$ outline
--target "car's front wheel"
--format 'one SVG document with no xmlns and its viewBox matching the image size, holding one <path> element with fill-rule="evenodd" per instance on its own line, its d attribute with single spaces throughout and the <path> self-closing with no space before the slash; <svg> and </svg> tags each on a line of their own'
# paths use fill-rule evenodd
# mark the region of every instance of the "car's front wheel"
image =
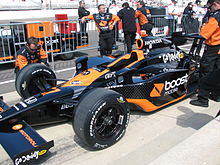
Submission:
<svg viewBox="0 0 220 165">
<path fill-rule="evenodd" d="M 93 89 L 84 95 L 75 109 L 75 113 L 73 123 L 73 127 L 76 134 L 86 145 L 93 149 L 103 149 L 109 147 L 121 139 L 125 132 L 129 119 L 129 110 L 126 101 L 122 95 L 114 91 L 107 89 L 101 88 Z"/>
</svg>

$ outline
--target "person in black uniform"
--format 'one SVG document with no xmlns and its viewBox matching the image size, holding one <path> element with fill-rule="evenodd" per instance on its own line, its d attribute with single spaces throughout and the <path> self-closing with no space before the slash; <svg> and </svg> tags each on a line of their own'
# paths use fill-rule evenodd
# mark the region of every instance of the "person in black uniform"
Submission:
<svg viewBox="0 0 220 165">
<path fill-rule="evenodd" d="M 78 12 L 79 19 L 81 19 L 85 16 L 87 16 L 91 13 L 89 11 L 85 9 L 85 2 L 83 1 L 79 1 L 79 5 Z M 86 22 L 82 23 L 81 21 L 80 23 L 80 32 L 86 32 Z"/>
<path fill-rule="evenodd" d="M 102 56 L 105 55 L 107 55 L 107 56 L 112 54 L 113 36 L 113 28 L 119 20 L 120 20 L 118 16 L 110 13 L 105 13 L 106 9 L 104 4 L 100 4 L 98 7 L 98 9 L 99 13 L 91 15 L 86 16 L 81 19 L 82 23 L 83 23 L 87 20 L 85 19 L 94 20 L 98 29 L 99 33 L 100 55 Z"/>
<path fill-rule="evenodd" d="M 200 68 L 199 72 L 200 76 L 199 85 L 198 98 L 199 99 L 190 101 L 190 104 L 197 106 L 206 107 L 208 107 L 208 101 L 209 98 L 215 101 L 220 102 L 220 94 L 215 91 L 214 87 L 215 83 L 214 82 L 220 78 L 218 77 L 211 76 L 209 75 L 216 71 L 216 70 L 220 70 L 220 0 L 213 0 L 212 4 L 211 5 L 211 12 L 214 12 L 213 13 L 209 18 L 207 23 L 202 26 L 200 31 L 200 35 L 206 39 L 205 44 L 206 42 L 206 45 L 204 53 L 200 62 Z M 206 80 L 214 84 L 210 87 L 214 90 L 211 91 L 211 96 L 210 94 L 210 90 L 207 90 L 208 86 L 203 84 L 207 84 Z"/>
<path fill-rule="evenodd" d="M 196 13 L 193 9 L 193 5 L 192 2 L 189 2 L 187 6 L 184 10 L 183 15 L 181 22 L 183 29 L 184 32 L 187 33 L 198 33 L 199 25 L 198 19 L 193 17 L 197 14 Z"/>
<path fill-rule="evenodd" d="M 130 53 L 132 50 L 132 46 L 135 40 L 136 33 L 137 27 L 136 29 L 136 25 L 135 10 L 129 6 L 130 5 L 126 2 L 122 4 L 123 9 L 120 10 L 117 15 L 118 15 L 119 18 L 122 19 L 122 23 L 124 35 L 126 46 L 127 44 L 127 53 Z"/>
</svg>

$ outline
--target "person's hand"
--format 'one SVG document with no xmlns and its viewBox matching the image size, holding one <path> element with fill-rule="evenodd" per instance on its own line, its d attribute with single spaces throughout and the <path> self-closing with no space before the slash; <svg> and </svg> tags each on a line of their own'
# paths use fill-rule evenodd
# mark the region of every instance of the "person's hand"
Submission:
<svg viewBox="0 0 220 165">
<path fill-rule="evenodd" d="M 113 30 L 114 26 L 113 25 L 109 25 L 109 29 L 112 30 Z"/>
<path fill-rule="evenodd" d="M 81 19 L 81 23 L 85 23 L 86 21 L 86 17 L 84 17 Z"/>
</svg>

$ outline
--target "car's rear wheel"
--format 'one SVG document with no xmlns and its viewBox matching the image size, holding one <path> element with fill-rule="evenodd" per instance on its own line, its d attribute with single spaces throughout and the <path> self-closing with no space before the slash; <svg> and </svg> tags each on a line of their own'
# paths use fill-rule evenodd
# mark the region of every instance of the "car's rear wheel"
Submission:
<svg viewBox="0 0 220 165">
<path fill-rule="evenodd" d="M 111 90 L 107 89 L 99 88 L 95 88 L 97 89 L 93 89 L 84 95 L 75 109 L 75 113 L 73 123 L 73 127 L 76 134 L 86 145 L 93 149 L 103 149 L 108 147 L 112 145 L 121 139 L 125 132 L 129 119 L 129 112 L 128 108 L 127 103 L 121 94 Z"/>
<path fill-rule="evenodd" d="M 62 46 L 62 51 L 65 52 L 70 52 L 68 53 L 64 53 L 60 55 L 60 58 L 63 60 L 69 60 L 74 58 L 74 53 L 70 51 L 73 51 L 74 49 L 72 48 L 74 47 L 68 44 L 66 44 Z"/>
<path fill-rule="evenodd" d="M 26 66 L 20 70 L 18 75 L 16 77 L 15 86 L 18 93 L 22 98 L 27 98 L 34 95 L 45 91 L 56 85 L 56 76 L 54 72 L 48 67 L 45 65 L 37 63 L 33 63 Z"/>
</svg>

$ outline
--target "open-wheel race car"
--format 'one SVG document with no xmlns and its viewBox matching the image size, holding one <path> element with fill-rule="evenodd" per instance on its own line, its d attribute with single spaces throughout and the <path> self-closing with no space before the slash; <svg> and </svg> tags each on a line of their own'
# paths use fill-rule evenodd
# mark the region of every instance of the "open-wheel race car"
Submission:
<svg viewBox="0 0 220 165">
<path fill-rule="evenodd" d="M 116 56 L 89 57 L 81 57 L 76 60 L 76 71 L 71 79 L 57 85 L 57 82 L 62 80 L 57 79 L 53 71 L 47 66 L 40 64 L 30 64 L 23 68 L 18 74 L 16 78 L 16 90 L 23 99 L 18 103 L 8 108 L 4 101 L 0 115 L 0 142 L 4 148 L 9 154 L 16 164 L 26 163 L 37 159 L 45 154 L 49 148 L 53 146 L 53 142 L 47 142 L 32 129 L 31 125 L 47 124 L 71 119 L 74 131 L 79 138 L 88 146 L 93 149 L 103 149 L 112 145 L 121 139 L 125 132 L 129 119 L 129 109 L 140 109 L 147 112 L 154 111 L 184 98 L 193 91 L 193 84 L 196 84 L 198 78 L 197 73 L 199 65 L 199 52 L 202 42 L 197 41 L 201 39 L 195 36 L 191 36 L 194 40 L 190 53 L 186 53 L 177 47 L 170 41 L 166 39 L 157 37 L 144 37 L 136 41 L 137 49 L 128 54 Z"/>
</svg>

